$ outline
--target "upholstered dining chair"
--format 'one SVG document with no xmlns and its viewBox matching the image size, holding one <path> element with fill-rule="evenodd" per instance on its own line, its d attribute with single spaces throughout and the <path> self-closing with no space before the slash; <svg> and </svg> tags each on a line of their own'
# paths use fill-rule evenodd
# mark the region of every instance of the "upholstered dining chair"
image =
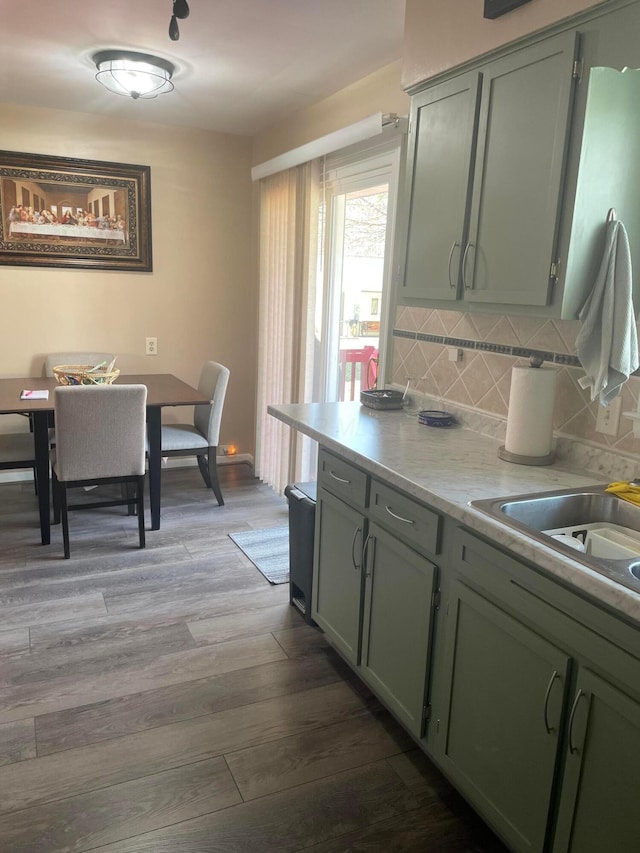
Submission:
<svg viewBox="0 0 640 853">
<path fill-rule="evenodd" d="M 201 475 L 207 488 L 213 490 L 219 506 L 225 505 L 219 483 L 217 467 L 217 449 L 224 403 L 230 372 L 228 368 L 214 361 L 207 361 L 202 368 L 197 388 L 212 401 L 209 405 L 199 405 L 194 407 L 194 424 L 179 423 L 162 425 L 161 434 L 162 457 L 196 456 Z"/>
<path fill-rule="evenodd" d="M 62 522 L 64 553 L 66 560 L 70 555 L 68 510 L 116 506 L 136 507 L 137 511 L 140 548 L 145 548 L 144 508 L 145 451 L 146 447 L 146 405 L 147 389 L 145 385 L 124 385 L 62 386 L 54 390 L 54 406 L 56 425 L 56 446 L 51 452 L 54 517 L 54 523 Z M 73 504 L 68 503 L 67 490 L 71 488 L 110 483 L 131 484 L 133 488 L 124 490 L 120 499 L 105 500 Z"/>
<path fill-rule="evenodd" d="M 95 366 L 104 362 L 108 364 L 113 360 L 114 356 L 112 353 L 104 352 L 55 352 L 47 355 L 45 359 L 45 375 L 48 377 L 54 377 L 54 372 L 53 368 L 62 365 L 76 364 L 77 365 L 90 365 Z M 55 440 L 54 417 L 51 417 L 49 438 L 50 446 L 55 446 Z"/>
</svg>

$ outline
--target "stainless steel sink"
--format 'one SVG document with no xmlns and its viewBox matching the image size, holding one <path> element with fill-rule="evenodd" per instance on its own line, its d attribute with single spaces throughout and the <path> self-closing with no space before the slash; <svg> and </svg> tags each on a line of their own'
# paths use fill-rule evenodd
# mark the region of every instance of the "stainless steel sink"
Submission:
<svg viewBox="0 0 640 853">
<path fill-rule="evenodd" d="M 640 534 L 640 507 L 605 491 L 606 486 L 597 485 L 590 487 L 471 501 L 471 506 L 511 527 L 527 534 L 532 538 L 559 552 L 564 554 L 627 587 L 640 593 L 640 557 L 625 559 L 607 559 L 583 553 L 560 539 L 554 538 L 544 531 L 570 528 L 597 523 L 612 524 Z"/>
</svg>

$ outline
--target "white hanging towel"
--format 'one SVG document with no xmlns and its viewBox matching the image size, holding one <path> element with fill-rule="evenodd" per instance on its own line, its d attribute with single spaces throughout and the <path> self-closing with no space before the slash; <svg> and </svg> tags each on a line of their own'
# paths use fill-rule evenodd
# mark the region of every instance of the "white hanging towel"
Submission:
<svg viewBox="0 0 640 853">
<path fill-rule="evenodd" d="M 577 356 L 587 375 L 578 381 L 582 388 L 590 388 L 592 402 L 599 396 L 601 405 L 605 406 L 620 393 L 623 384 L 639 366 L 637 333 L 632 300 L 632 268 L 627 233 L 621 221 L 612 219 L 606 223 L 605 247 L 600 269 L 591 293 L 579 314 L 582 326 L 576 339 Z"/>
</svg>

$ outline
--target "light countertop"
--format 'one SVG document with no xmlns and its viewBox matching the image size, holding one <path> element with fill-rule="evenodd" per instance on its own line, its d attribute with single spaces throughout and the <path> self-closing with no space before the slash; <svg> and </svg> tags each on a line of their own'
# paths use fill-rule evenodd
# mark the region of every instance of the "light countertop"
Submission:
<svg viewBox="0 0 640 853">
<path fill-rule="evenodd" d="M 384 411 L 369 409 L 356 402 L 287 404 L 268 406 L 270 414 L 367 471 L 450 516 L 582 592 L 585 596 L 618 613 L 635 623 L 640 623 L 640 594 L 617 583 L 469 506 L 471 500 L 603 484 L 607 479 L 560 462 L 545 466 L 524 466 L 501 460 L 497 455 L 499 440 L 459 426 L 448 428 L 431 428 L 419 424 L 416 417 L 402 410 Z"/>
</svg>

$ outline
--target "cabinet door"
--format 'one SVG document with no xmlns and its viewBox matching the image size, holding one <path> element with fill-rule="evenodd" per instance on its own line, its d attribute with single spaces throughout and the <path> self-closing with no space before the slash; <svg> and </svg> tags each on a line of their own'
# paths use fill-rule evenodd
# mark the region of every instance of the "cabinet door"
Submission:
<svg viewBox="0 0 640 853">
<path fill-rule="evenodd" d="M 448 609 L 446 666 L 450 680 L 449 706 L 445 714 L 446 729 L 443 764 L 460 790 L 515 851 L 543 851 L 557 759 L 558 743 L 569 663 L 568 656 L 537 634 L 459 582 L 454 582 Z"/>
<path fill-rule="evenodd" d="M 640 705 L 586 668 L 579 672 L 568 725 L 566 764 L 553 853 L 601 853 L 608 850 L 617 853 L 636 853 L 640 848 L 640 810 L 638 799 L 640 792 Z"/>
<path fill-rule="evenodd" d="M 422 733 L 433 617 L 433 598 L 437 567 L 375 524 L 370 524 L 365 553 L 365 598 L 361 676 L 413 735 L 420 737 Z"/>
<path fill-rule="evenodd" d="M 318 492 L 316 511 L 316 528 L 314 552 L 314 569 L 312 603 L 312 617 L 344 657 L 355 666 L 359 663 L 360 645 L 362 570 L 362 549 L 366 521 L 363 514 L 352 508 L 321 488 Z"/>
<path fill-rule="evenodd" d="M 573 71 L 577 42 L 576 33 L 563 33 L 491 63 L 483 70 L 483 89 L 469 239 L 463 256 L 462 271 L 466 301 L 539 306 L 548 304 L 550 297 L 551 265 L 555 258 L 558 219 L 574 83 Z"/>
<path fill-rule="evenodd" d="M 461 263 L 468 220 L 468 196 L 471 183 L 478 112 L 480 75 L 476 72 L 466 74 L 414 96 L 411 111 L 411 144 L 407 171 L 409 207 L 408 234 L 405 272 L 402 293 L 406 297 L 454 300 L 458 298 Z"/>
</svg>

